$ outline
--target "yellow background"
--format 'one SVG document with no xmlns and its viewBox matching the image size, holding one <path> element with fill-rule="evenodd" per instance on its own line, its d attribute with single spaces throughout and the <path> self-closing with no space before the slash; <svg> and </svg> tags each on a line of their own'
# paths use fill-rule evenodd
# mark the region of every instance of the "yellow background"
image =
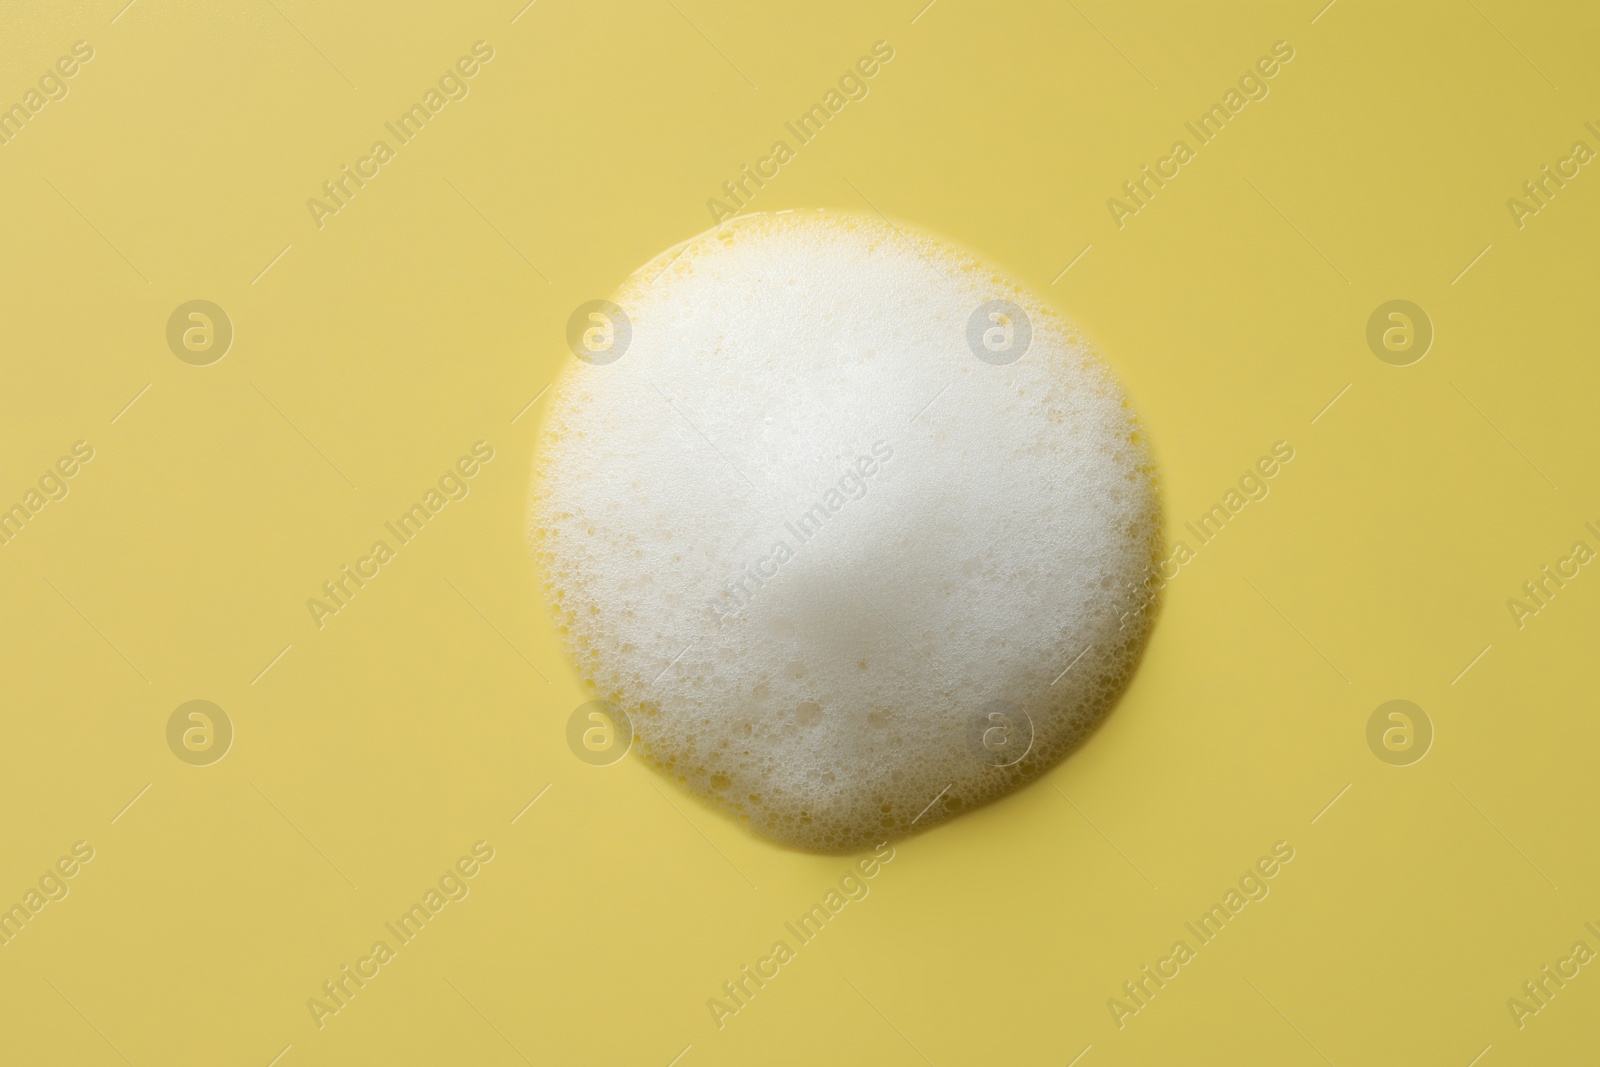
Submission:
<svg viewBox="0 0 1600 1067">
<path fill-rule="evenodd" d="M 717 4 L 706 0 L 425 4 L 32 2 L 7 7 L 0 98 L 14 102 L 80 38 L 96 55 L 0 154 L 4 388 L 0 393 L 0 504 L 13 504 L 78 439 L 96 456 L 0 555 L 4 651 L 0 903 L 16 902 L 77 839 L 97 855 L 0 955 L 5 1063 L 302 1064 L 1060 1064 L 1535 1064 L 1583 1063 L 1600 1026 L 1600 972 L 1591 964 L 1519 1031 L 1505 1003 L 1600 921 L 1594 685 L 1599 578 L 1587 568 L 1519 632 L 1505 603 L 1600 518 L 1594 451 L 1593 293 L 1600 179 L 1587 168 L 1519 231 L 1504 203 L 1599 120 L 1592 6 L 1474 1 L 1220 4 Z M 1280 439 L 1296 459 L 1173 583 L 1137 681 L 1103 730 L 1041 784 L 910 841 L 829 928 L 719 1032 L 705 1004 L 845 872 L 848 859 L 789 853 L 755 838 L 631 760 L 595 769 L 567 750 L 566 718 L 583 698 L 547 623 L 521 534 L 530 457 L 570 311 L 710 221 L 705 202 L 881 39 L 896 57 L 752 205 L 876 210 L 968 245 L 1035 286 L 1094 337 L 1152 427 L 1174 536 Z M 497 450 L 470 490 L 319 631 L 304 604 L 480 438 Z M 305 1003 L 480 838 L 497 853 L 453 904 L 319 1031 Z M 1272 887 L 1119 1031 L 1106 1004 L 1279 839 L 1297 850 Z M 479 39 L 496 50 L 469 89 L 319 231 L 305 204 Z M 1121 231 L 1105 204 L 1280 39 L 1296 58 Z M 1421 363 L 1385 366 L 1364 342 L 1368 314 L 1395 297 L 1426 308 L 1437 337 Z M 220 363 L 190 367 L 166 348 L 167 316 L 195 297 L 226 308 L 237 336 Z M 1397 697 L 1425 708 L 1437 737 L 1421 763 L 1386 766 L 1364 740 L 1371 710 Z M 189 767 L 166 747 L 168 715 L 197 697 L 224 707 L 237 733 L 222 762 Z"/>
</svg>

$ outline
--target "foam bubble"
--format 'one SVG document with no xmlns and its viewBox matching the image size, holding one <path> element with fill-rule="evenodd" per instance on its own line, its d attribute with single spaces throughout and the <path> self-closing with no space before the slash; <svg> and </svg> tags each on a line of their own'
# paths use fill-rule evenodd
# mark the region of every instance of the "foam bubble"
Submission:
<svg viewBox="0 0 1600 1067">
<path fill-rule="evenodd" d="M 1121 388 L 1078 333 L 1021 287 L 968 254 L 872 218 L 809 212 L 751 216 L 696 237 L 645 266 L 612 297 L 627 320 L 627 351 L 573 364 L 553 393 L 536 462 L 530 538 L 560 630 L 587 685 L 630 716 L 641 752 L 663 772 L 780 842 L 825 851 L 851 850 L 929 826 L 1011 790 L 1049 769 L 1102 718 L 1128 681 L 1149 630 L 1153 567 L 1161 547 L 1152 457 Z"/>
</svg>

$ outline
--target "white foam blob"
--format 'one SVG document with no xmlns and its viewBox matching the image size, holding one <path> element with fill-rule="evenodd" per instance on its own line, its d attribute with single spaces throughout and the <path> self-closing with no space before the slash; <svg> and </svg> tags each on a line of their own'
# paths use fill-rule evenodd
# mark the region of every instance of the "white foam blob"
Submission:
<svg viewBox="0 0 1600 1067">
<path fill-rule="evenodd" d="M 696 237 L 645 266 L 613 296 L 631 325 L 592 338 L 597 345 L 628 339 L 612 363 L 575 362 L 552 394 L 536 462 L 530 537 L 557 621 L 580 672 L 598 696 L 629 714 L 643 754 L 671 777 L 783 843 L 827 852 L 854 849 L 930 826 L 1045 772 L 1103 717 L 1127 683 L 1150 628 L 1153 565 L 1161 547 L 1153 461 L 1122 389 L 1077 332 L 1030 293 L 968 254 L 874 218 L 791 212 L 751 216 Z"/>
</svg>

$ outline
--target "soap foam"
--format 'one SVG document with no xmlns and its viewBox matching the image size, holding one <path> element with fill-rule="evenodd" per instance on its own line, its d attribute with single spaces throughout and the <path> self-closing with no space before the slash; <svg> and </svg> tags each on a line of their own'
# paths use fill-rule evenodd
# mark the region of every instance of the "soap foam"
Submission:
<svg viewBox="0 0 1600 1067">
<path fill-rule="evenodd" d="M 968 254 L 870 217 L 788 212 L 744 217 L 656 257 L 612 297 L 632 325 L 626 352 L 608 364 L 575 363 L 554 389 L 535 466 L 530 538 L 559 628 L 587 685 L 630 717 L 641 752 L 663 772 L 782 843 L 823 851 L 848 851 L 933 825 L 1037 778 L 1091 731 L 1124 689 L 1148 634 L 1161 532 L 1153 464 L 1137 420 L 1117 383 L 1081 336 L 1031 294 Z M 986 331 L 1001 350 L 1028 334 L 1025 353 L 1010 363 L 968 340 Z M 974 311 L 1005 300 L 1023 316 Z"/>
</svg>

